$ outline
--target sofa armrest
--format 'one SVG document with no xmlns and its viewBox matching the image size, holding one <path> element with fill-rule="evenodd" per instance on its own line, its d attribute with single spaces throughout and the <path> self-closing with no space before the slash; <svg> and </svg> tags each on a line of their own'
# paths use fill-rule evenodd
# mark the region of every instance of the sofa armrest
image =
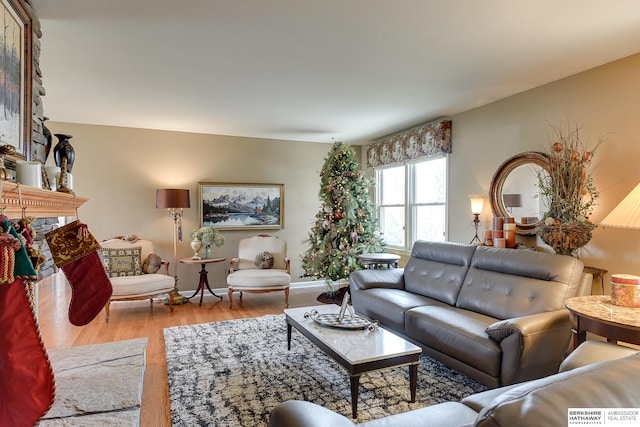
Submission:
<svg viewBox="0 0 640 427">
<path fill-rule="evenodd" d="M 501 386 L 537 378 L 556 373 L 568 348 L 571 337 L 571 325 L 568 310 L 561 309 L 499 321 L 489 326 L 485 331 L 489 336 L 499 342 L 503 354 L 501 372 Z"/>
<path fill-rule="evenodd" d="M 353 427 L 355 424 L 347 418 L 326 408 L 307 401 L 289 400 L 278 405 L 271 411 L 268 427 L 297 427 L 301 426 L 310 427 L 324 427 L 328 426 L 337 427 Z"/>
<path fill-rule="evenodd" d="M 404 289 L 404 269 L 400 268 L 396 268 L 394 269 L 373 269 L 361 270 L 351 273 L 349 278 L 351 288 L 354 289 L 361 290 L 375 288 L 381 288 Z"/>
</svg>

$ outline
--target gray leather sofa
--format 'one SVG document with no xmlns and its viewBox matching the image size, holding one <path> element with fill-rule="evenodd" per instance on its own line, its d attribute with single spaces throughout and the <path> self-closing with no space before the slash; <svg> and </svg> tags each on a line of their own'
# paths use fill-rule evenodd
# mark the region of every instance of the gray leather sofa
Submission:
<svg viewBox="0 0 640 427">
<path fill-rule="evenodd" d="M 467 426 L 490 427 L 494 426 L 513 427 L 568 426 L 569 409 L 575 408 L 574 417 L 595 416 L 588 408 L 640 408 L 640 354 L 636 350 L 599 341 L 587 341 L 574 351 L 560 367 L 560 372 L 548 377 L 490 390 L 472 395 L 459 402 L 447 402 L 359 424 L 362 427 L 420 426 L 441 427 L 458 427 Z M 351 427 L 355 425 L 350 419 L 318 405 L 304 401 L 286 401 L 272 410 L 269 427 Z M 640 415 L 636 415 L 636 421 L 640 424 Z"/>
<path fill-rule="evenodd" d="M 426 354 L 491 387 L 497 387 L 543 377 L 555 373 L 568 349 L 571 333 L 569 314 L 564 305 L 567 298 L 590 293 L 592 276 L 583 272 L 583 262 L 572 257 L 525 250 L 502 249 L 445 242 L 418 241 L 413 246 L 411 256 L 404 269 L 378 269 L 357 271 L 350 275 L 351 300 L 355 310 L 420 345 Z"/>
</svg>

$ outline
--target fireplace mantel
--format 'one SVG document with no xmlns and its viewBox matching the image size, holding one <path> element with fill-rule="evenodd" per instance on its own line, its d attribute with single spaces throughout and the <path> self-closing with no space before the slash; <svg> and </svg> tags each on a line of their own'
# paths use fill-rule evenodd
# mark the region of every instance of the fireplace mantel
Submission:
<svg viewBox="0 0 640 427">
<path fill-rule="evenodd" d="M 76 195 L 57 192 L 5 181 L 1 183 L 2 193 L 2 197 L 0 200 L 0 212 L 12 219 L 17 219 L 23 217 L 23 207 L 25 216 L 40 218 L 70 216 L 77 216 L 77 208 L 89 200 L 88 198 L 80 197 Z"/>
</svg>

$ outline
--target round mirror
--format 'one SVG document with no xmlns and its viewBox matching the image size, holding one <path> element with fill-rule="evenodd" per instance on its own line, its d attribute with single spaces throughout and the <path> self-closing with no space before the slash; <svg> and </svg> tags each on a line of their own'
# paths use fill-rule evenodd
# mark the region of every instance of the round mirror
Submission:
<svg viewBox="0 0 640 427">
<path fill-rule="evenodd" d="M 498 169 L 492 179 L 489 196 L 492 210 L 495 216 L 508 217 L 514 217 L 516 224 L 516 233 L 523 235 L 535 234 L 541 219 L 548 210 L 544 199 L 538 195 L 538 174 L 548 172 L 548 158 L 546 154 L 538 152 L 525 152 L 507 159 Z"/>
</svg>

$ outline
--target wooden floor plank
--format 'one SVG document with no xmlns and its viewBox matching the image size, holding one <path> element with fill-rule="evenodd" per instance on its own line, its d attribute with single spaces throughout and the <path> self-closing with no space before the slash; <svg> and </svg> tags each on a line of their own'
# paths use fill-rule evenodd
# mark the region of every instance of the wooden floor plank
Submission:
<svg viewBox="0 0 640 427">
<path fill-rule="evenodd" d="M 155 301 L 151 304 L 147 301 L 117 302 L 111 304 L 110 323 L 105 322 L 104 311 L 95 319 L 86 326 L 78 327 L 71 325 L 68 320 L 68 308 L 71 295 L 70 288 L 61 272 L 39 282 L 39 320 L 41 336 L 47 348 L 61 348 L 136 338 L 148 337 L 148 344 L 146 356 L 147 365 L 144 382 L 141 417 L 141 426 L 158 427 L 171 426 L 169 399 L 163 329 L 174 326 L 253 317 L 282 313 L 284 308 L 284 292 L 256 294 L 244 293 L 242 304 L 238 294 L 234 294 L 234 309 L 230 310 L 227 295 L 223 295 L 223 301 L 211 295 L 205 297 L 202 306 L 198 306 L 199 297 L 192 303 L 175 306 L 173 314 L 162 301 Z M 300 307 L 318 304 L 316 297 L 325 290 L 321 287 L 292 288 L 289 299 L 290 307 Z"/>
</svg>

